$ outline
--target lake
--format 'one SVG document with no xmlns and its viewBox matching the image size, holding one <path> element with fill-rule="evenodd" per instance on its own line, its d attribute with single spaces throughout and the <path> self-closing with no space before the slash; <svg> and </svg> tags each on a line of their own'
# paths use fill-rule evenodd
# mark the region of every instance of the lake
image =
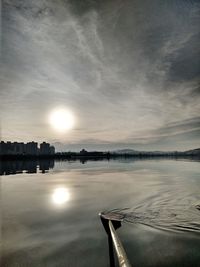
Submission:
<svg viewBox="0 0 200 267">
<path fill-rule="evenodd" d="M 124 215 L 124 221 L 117 231 L 132 265 L 138 267 L 169 267 L 200 266 L 200 211 L 198 207 L 200 203 L 200 165 L 199 161 L 181 160 L 146 160 L 120 159 L 122 160 L 75 162 L 62 161 L 58 162 L 51 161 L 1 162 L 1 169 L 1 248 L 0 253 L 1 267 L 89 267 L 103 267 L 110 266 L 107 236 L 98 214 L 102 211 L 117 212 Z"/>
</svg>

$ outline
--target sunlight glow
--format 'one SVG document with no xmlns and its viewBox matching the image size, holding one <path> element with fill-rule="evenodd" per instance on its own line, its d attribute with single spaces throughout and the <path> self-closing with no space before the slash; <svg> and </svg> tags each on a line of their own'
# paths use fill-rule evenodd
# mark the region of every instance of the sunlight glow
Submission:
<svg viewBox="0 0 200 267">
<path fill-rule="evenodd" d="M 53 203 L 57 205 L 61 205 L 69 201 L 70 197 L 70 194 L 68 189 L 63 187 L 59 188 L 56 188 L 53 193 L 52 197 Z"/>
<path fill-rule="evenodd" d="M 63 132 L 64 132 L 73 128 L 74 126 L 75 121 L 74 116 L 69 110 L 62 108 L 63 109 L 59 108 L 61 109 L 56 109 L 51 112 L 49 118 L 49 122 L 52 127 L 58 131 Z"/>
</svg>

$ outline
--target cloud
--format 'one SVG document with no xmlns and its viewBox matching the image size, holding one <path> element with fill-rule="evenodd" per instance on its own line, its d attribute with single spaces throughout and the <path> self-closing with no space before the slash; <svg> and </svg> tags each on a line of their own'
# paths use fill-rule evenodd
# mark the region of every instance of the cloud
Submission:
<svg viewBox="0 0 200 267">
<path fill-rule="evenodd" d="M 188 132 L 196 129 L 194 119 L 200 111 L 199 78 L 199 29 L 198 16 L 200 9 L 199 1 L 117 1 L 66 1 L 62 0 L 56 1 L 14 1 L 6 0 L 3 4 L 2 28 L 3 32 L 2 39 L 1 91 L 0 90 L 3 138 L 7 139 L 19 136 L 21 131 L 27 132 L 27 126 L 31 138 L 53 140 L 57 139 L 63 143 L 79 144 L 85 142 L 107 144 L 133 143 L 133 138 L 137 144 L 149 144 L 161 138 L 164 143 L 164 136 L 171 136 L 171 143 L 176 146 L 177 141 L 172 136 L 183 134 L 190 139 Z M 54 133 L 47 125 L 46 119 L 49 111 L 56 106 L 64 106 L 73 110 L 77 117 L 77 126 L 74 131 L 63 136 Z M 177 120 L 181 125 L 172 126 Z M 170 145 L 166 140 L 166 147 Z M 191 146 L 195 143 L 191 140 Z"/>
</svg>

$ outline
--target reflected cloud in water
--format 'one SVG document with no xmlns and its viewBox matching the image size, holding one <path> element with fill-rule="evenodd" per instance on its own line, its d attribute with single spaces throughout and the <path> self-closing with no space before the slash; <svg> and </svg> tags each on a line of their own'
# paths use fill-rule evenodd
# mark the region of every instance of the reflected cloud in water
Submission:
<svg viewBox="0 0 200 267">
<path fill-rule="evenodd" d="M 27 266 L 31 267 L 42 266 L 54 267 L 75 266 L 83 267 L 90 266 L 109 266 L 107 237 L 98 215 L 99 211 L 117 211 L 125 213 L 125 219 L 121 228 L 117 230 L 130 261 L 136 266 L 149 267 L 165 266 L 166 267 L 199 266 L 200 258 L 199 250 L 200 244 L 199 228 L 200 214 L 198 209 L 200 181 L 199 176 L 199 162 L 167 160 L 117 161 L 101 161 L 95 162 L 89 161 L 84 165 L 77 161 L 72 163 L 67 161 L 55 162 L 54 169 L 44 176 L 37 165 L 37 175 L 30 175 L 26 173 L 19 174 L 14 177 L 1 176 L 2 218 L 2 242 L 3 246 L 1 267 Z M 21 167 L 19 163 L 12 162 L 11 166 Z M 129 206 L 129 210 L 122 209 Z M 22 169 L 28 166 L 22 165 Z"/>
</svg>

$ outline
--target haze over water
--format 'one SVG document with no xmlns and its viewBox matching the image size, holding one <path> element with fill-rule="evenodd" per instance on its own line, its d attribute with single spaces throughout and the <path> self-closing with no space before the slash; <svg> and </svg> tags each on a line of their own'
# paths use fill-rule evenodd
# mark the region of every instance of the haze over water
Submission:
<svg viewBox="0 0 200 267">
<path fill-rule="evenodd" d="M 113 161 L 89 161 L 84 164 L 77 162 L 55 162 L 54 168 L 45 173 L 43 169 L 39 170 L 35 173 L 20 173 L 16 175 L 1 176 L 1 224 L 2 232 L 1 267 L 28 266 L 32 267 L 78 266 L 82 267 L 91 266 L 109 266 L 109 258 L 107 237 L 98 215 L 102 211 L 110 211 L 115 209 L 124 214 L 125 218 L 121 228 L 117 230 L 131 263 L 135 266 L 141 267 L 172 266 L 199 266 L 200 258 L 200 211 L 197 207 L 200 203 L 200 196 L 199 192 L 200 186 L 199 162 L 184 160 L 117 160 Z"/>
</svg>

